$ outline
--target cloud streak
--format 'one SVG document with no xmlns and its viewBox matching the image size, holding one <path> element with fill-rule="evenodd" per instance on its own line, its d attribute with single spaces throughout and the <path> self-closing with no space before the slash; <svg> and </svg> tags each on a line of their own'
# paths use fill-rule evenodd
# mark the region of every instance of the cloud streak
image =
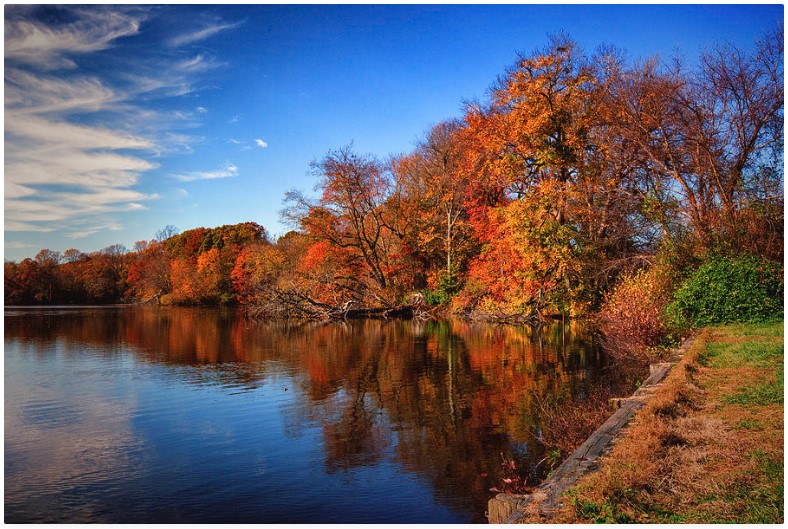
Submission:
<svg viewBox="0 0 788 529">
<path fill-rule="evenodd" d="M 238 22 L 234 23 L 218 23 L 210 25 L 206 25 L 200 28 L 184 34 L 171 38 L 168 44 L 173 47 L 179 47 L 201 41 L 213 36 L 221 32 L 233 29 L 241 25 L 244 22 Z"/>
<path fill-rule="evenodd" d="M 233 177 L 237 176 L 238 172 L 238 169 L 234 164 L 228 163 L 221 169 L 213 171 L 199 172 L 192 172 L 181 174 L 172 175 L 173 178 L 181 182 L 189 182 L 203 180 L 210 180 Z"/>
</svg>

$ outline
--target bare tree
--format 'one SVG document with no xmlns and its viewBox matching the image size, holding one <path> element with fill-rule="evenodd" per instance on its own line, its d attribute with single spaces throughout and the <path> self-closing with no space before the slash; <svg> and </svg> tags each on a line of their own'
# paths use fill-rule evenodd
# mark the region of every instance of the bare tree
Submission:
<svg viewBox="0 0 788 529">
<path fill-rule="evenodd" d="M 732 46 L 721 47 L 702 55 L 699 71 L 692 73 L 685 72 L 678 60 L 668 68 L 662 68 L 655 59 L 637 66 L 622 76 L 616 91 L 619 119 L 614 123 L 615 132 L 636 151 L 640 168 L 655 193 L 662 191 L 662 202 L 678 201 L 680 213 L 694 229 L 701 244 L 709 248 L 722 233 L 727 237 L 737 237 L 739 214 L 754 198 L 772 197 L 782 202 L 782 191 L 776 183 L 782 181 L 782 161 L 779 155 L 783 144 L 783 55 L 781 28 L 759 41 L 754 54 L 748 54 Z"/>
</svg>

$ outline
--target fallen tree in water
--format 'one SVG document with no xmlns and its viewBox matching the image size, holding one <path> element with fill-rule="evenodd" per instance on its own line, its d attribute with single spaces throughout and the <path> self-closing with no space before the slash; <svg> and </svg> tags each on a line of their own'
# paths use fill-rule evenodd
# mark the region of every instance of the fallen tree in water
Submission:
<svg viewBox="0 0 788 529">
<path fill-rule="evenodd" d="M 412 303 L 400 305 L 385 304 L 378 306 L 365 306 L 357 301 L 346 301 L 338 305 L 333 305 L 315 300 L 303 292 L 288 290 L 268 289 L 265 296 L 252 305 L 247 306 L 246 311 L 248 316 L 260 319 L 280 318 L 318 320 L 316 321 L 374 318 L 382 318 L 429 319 L 434 317 L 439 308 L 426 306 L 420 296 L 414 298 Z"/>
</svg>

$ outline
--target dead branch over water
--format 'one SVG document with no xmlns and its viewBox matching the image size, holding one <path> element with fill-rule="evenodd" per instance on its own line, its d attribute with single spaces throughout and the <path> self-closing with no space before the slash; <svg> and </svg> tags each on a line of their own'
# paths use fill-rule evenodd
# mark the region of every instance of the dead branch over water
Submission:
<svg viewBox="0 0 788 529">
<path fill-rule="evenodd" d="M 246 308 L 246 312 L 249 317 L 260 319 L 270 319 L 279 318 L 321 321 L 373 318 L 400 318 L 424 320 L 435 318 L 439 307 L 428 307 L 420 297 L 416 297 L 410 304 L 367 307 L 356 301 L 347 301 L 339 305 L 333 305 L 317 301 L 305 293 L 289 290 L 268 289 L 266 300 Z"/>
</svg>

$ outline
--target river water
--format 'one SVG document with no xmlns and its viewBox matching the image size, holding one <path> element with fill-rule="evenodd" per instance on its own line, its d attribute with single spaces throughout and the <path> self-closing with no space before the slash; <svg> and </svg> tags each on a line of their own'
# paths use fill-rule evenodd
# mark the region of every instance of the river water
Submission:
<svg viewBox="0 0 788 529">
<path fill-rule="evenodd" d="M 5 522 L 194 523 L 483 523 L 487 501 L 503 476 L 502 457 L 511 458 L 533 480 L 547 473 L 535 401 L 549 396 L 582 398 L 601 388 L 624 394 L 635 381 L 609 362 L 580 325 L 558 324 L 542 329 L 451 321 L 366 321 L 305 325 L 253 322 L 233 310 L 146 307 L 24 308 L 6 307 L 4 316 L 5 394 Z"/>
</svg>

